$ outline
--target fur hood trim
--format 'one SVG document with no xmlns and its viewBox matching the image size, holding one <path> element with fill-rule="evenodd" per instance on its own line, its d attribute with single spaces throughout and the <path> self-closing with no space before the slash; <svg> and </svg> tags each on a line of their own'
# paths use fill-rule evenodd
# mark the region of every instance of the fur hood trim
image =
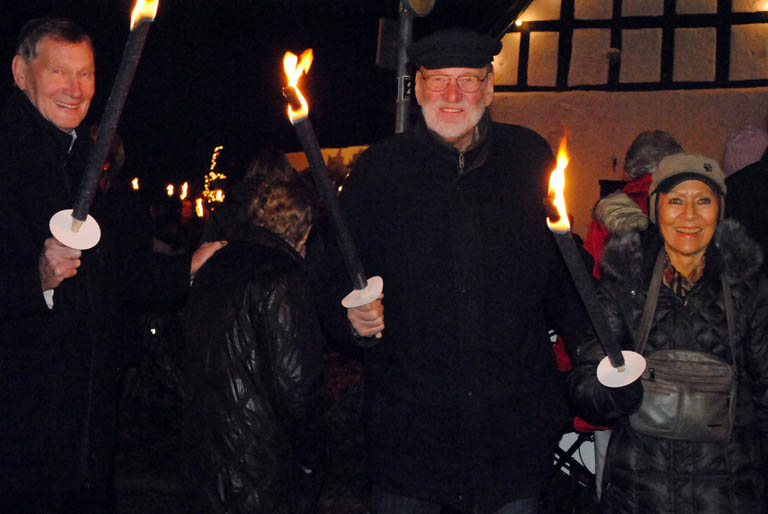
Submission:
<svg viewBox="0 0 768 514">
<path fill-rule="evenodd" d="M 633 231 L 613 234 L 605 247 L 601 259 L 601 269 L 604 277 L 610 280 L 643 283 L 649 276 L 656 256 L 664 242 L 654 226 L 643 232 Z M 756 275 L 759 271 L 763 261 L 762 249 L 749 237 L 741 225 L 733 219 L 726 219 L 719 222 L 715 235 L 706 252 L 707 265 L 711 265 L 724 270 L 727 280 L 732 284 L 744 281 Z"/>
</svg>

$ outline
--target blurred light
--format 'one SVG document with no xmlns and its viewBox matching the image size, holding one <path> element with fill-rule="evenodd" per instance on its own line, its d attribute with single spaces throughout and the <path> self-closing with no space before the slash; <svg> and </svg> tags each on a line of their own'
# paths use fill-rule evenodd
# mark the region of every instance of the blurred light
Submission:
<svg viewBox="0 0 768 514">
<path fill-rule="evenodd" d="M 522 26 L 523 22 L 521 19 L 517 19 L 515 22 L 515 25 L 518 27 Z"/>
<path fill-rule="evenodd" d="M 211 159 L 210 171 L 213 172 L 217 164 L 217 160 L 221 150 L 223 149 L 223 146 L 219 145 L 220 146 L 215 147 Z"/>
<path fill-rule="evenodd" d="M 172 184 L 168 184 L 166 187 L 166 191 L 168 196 L 171 197 L 174 195 L 174 185 Z"/>
<path fill-rule="evenodd" d="M 139 190 L 139 179 L 138 177 L 134 177 L 131 182 L 131 183 L 133 190 Z"/>
<path fill-rule="evenodd" d="M 186 199 L 188 192 L 188 182 L 184 182 L 181 187 L 180 199 L 182 200 Z"/>
<path fill-rule="evenodd" d="M 197 217 L 201 218 L 204 217 L 204 213 L 203 200 L 202 198 L 196 198 L 195 203 L 195 209 Z"/>
</svg>

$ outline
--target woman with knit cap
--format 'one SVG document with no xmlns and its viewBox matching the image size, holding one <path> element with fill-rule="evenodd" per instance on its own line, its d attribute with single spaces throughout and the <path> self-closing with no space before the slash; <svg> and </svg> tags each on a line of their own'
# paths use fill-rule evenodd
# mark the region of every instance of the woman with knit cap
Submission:
<svg viewBox="0 0 768 514">
<path fill-rule="evenodd" d="M 759 514 L 765 512 L 765 458 L 768 439 L 768 284 L 759 271 L 763 255 L 735 221 L 724 219 L 725 175 L 716 161 L 698 154 L 680 153 L 664 158 L 654 172 L 649 191 L 649 217 L 656 228 L 613 235 L 603 253 L 599 296 L 614 337 L 627 349 L 638 351 L 648 360 L 643 378 L 624 388 L 607 388 L 597 381 L 595 369 L 604 354 L 594 334 L 588 334 L 574 353 L 576 367 L 569 377 L 569 389 L 579 416 L 592 423 L 614 425 L 608 452 L 601 499 L 601 511 L 612 514 L 639 513 L 724 513 Z"/>
</svg>

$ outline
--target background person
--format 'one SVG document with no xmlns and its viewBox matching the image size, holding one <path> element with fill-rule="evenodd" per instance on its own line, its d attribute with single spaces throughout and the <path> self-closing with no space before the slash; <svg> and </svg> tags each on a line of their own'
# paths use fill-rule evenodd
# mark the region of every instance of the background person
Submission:
<svg viewBox="0 0 768 514">
<path fill-rule="evenodd" d="M 624 171 L 631 180 L 622 189 L 603 198 L 595 205 L 594 216 L 585 238 L 584 247 L 594 259 L 593 276 L 600 278 L 600 257 L 605 244 L 612 233 L 634 230 L 645 230 L 648 226 L 648 190 L 652 179 L 652 175 L 658 164 L 664 157 L 684 151 L 682 147 L 670 133 L 660 130 L 642 132 L 636 136 L 626 153 L 624 161 Z"/>
<path fill-rule="evenodd" d="M 757 241 L 761 247 L 764 256 L 768 255 L 768 210 L 765 205 L 768 194 L 768 150 L 762 152 L 755 162 L 756 152 L 768 142 L 768 135 L 763 130 L 752 127 L 746 127 L 729 138 L 729 144 L 726 148 L 726 157 L 730 165 L 731 172 L 726 179 L 728 190 L 726 206 L 726 215 L 739 221 L 745 228 L 750 237 Z M 768 260 L 763 259 L 763 272 L 768 274 Z"/>
<path fill-rule="evenodd" d="M 186 390 L 182 456 L 185 479 L 194 512 L 296 514 L 314 512 L 323 476 L 323 440 L 321 395 L 323 371 L 323 340 L 302 258 L 310 229 L 318 215 L 313 189 L 298 176 L 289 180 L 264 182 L 254 192 L 247 207 L 249 221 L 235 228 L 227 246 L 198 273 L 186 310 L 187 345 L 184 368 Z"/>
<path fill-rule="evenodd" d="M 243 179 L 225 191 L 225 202 L 217 206 L 212 213 L 203 230 L 202 241 L 211 241 L 226 240 L 233 229 L 248 220 L 247 211 L 249 203 L 260 184 L 265 181 L 289 179 L 298 175 L 295 169 L 291 166 L 282 150 L 274 145 L 265 145 L 254 157 L 246 170 Z"/>
<path fill-rule="evenodd" d="M 723 157 L 723 168 L 726 178 L 736 172 L 750 165 L 759 161 L 768 147 L 768 132 L 764 129 L 748 125 L 740 128 L 729 134 L 725 145 Z"/>
</svg>

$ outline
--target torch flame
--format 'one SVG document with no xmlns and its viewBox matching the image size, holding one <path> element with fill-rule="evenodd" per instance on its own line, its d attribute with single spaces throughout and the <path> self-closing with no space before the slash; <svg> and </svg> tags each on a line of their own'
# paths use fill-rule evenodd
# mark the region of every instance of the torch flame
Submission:
<svg viewBox="0 0 768 514">
<path fill-rule="evenodd" d="M 288 87 L 293 88 L 296 93 L 301 105 L 300 109 L 295 113 L 289 103 L 287 110 L 289 119 L 293 124 L 295 120 L 302 119 L 308 116 L 309 106 L 307 101 L 297 86 L 298 81 L 302 74 L 308 72 L 313 60 L 313 53 L 311 48 L 303 51 L 300 57 L 290 52 L 286 52 L 284 56 L 283 63 L 285 73 L 288 80 Z"/>
<path fill-rule="evenodd" d="M 133 30 L 138 23 L 144 19 L 148 19 L 149 21 L 153 21 L 156 15 L 159 0 L 137 0 L 132 11 L 131 18 L 130 29 Z"/>
<path fill-rule="evenodd" d="M 559 233 L 566 233 L 570 231 L 570 223 L 568 218 L 564 195 L 565 177 L 565 170 L 569 161 L 566 149 L 566 140 L 565 136 L 561 142 L 558 152 L 556 168 L 552 172 L 550 176 L 548 193 L 550 197 L 554 196 L 553 204 L 557 210 L 559 216 L 559 220 L 553 223 L 547 217 L 547 225 L 551 231 Z"/>
</svg>

